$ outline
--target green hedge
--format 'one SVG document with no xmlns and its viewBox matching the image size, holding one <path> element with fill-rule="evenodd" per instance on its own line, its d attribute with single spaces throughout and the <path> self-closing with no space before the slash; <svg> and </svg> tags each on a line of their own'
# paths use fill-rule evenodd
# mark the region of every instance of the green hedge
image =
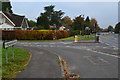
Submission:
<svg viewBox="0 0 120 80">
<path fill-rule="evenodd" d="M 70 36 L 70 32 L 63 30 L 55 30 L 57 31 L 51 30 L 16 30 L 12 31 L 4 30 L 2 32 L 2 39 L 5 40 L 10 40 L 14 39 L 23 40 L 51 40 L 55 37 L 57 39 L 65 38 Z"/>
</svg>

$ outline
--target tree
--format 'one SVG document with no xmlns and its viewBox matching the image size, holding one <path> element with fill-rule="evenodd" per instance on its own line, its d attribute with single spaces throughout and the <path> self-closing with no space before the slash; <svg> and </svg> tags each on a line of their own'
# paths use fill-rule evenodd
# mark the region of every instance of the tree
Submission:
<svg viewBox="0 0 120 80">
<path fill-rule="evenodd" d="M 44 7 L 45 12 L 40 14 L 40 15 L 37 19 L 37 26 L 44 26 L 45 29 L 49 29 L 49 26 L 52 25 L 60 26 L 61 25 L 61 21 L 62 15 L 65 13 L 61 11 L 62 10 L 56 11 L 54 9 L 55 6 L 51 5 L 49 6 Z"/>
<path fill-rule="evenodd" d="M 46 14 L 41 13 L 41 17 L 40 15 L 37 19 L 37 26 L 44 26 L 44 29 L 49 29 L 49 23 L 50 23 L 48 19 Z"/>
<path fill-rule="evenodd" d="M 72 24 L 73 22 L 69 16 L 64 16 L 66 17 L 62 18 L 61 24 L 67 28 L 68 29 L 72 30 Z"/>
<path fill-rule="evenodd" d="M 63 16 L 61 16 L 65 13 L 60 10 L 58 11 L 54 11 L 51 17 L 51 19 L 50 24 L 52 25 L 56 24 L 55 25 L 60 27 L 61 25 L 61 21 Z"/>
<path fill-rule="evenodd" d="M 115 29 L 115 33 L 120 33 L 120 21 L 117 25 L 116 23 Z"/>
<path fill-rule="evenodd" d="M 5 1 L 7 2 L 2 2 L 2 11 L 4 11 L 8 12 L 13 13 L 12 9 L 10 8 L 12 8 L 11 4 L 9 0 Z"/>
<path fill-rule="evenodd" d="M 75 31 L 76 30 L 84 30 L 85 29 L 84 26 L 84 19 L 81 15 L 77 17 L 74 18 L 76 19 L 73 19 L 74 23 L 73 21 L 73 26 L 75 27 L 73 27 Z"/>
<path fill-rule="evenodd" d="M 98 24 L 96 19 L 94 18 L 93 17 L 90 21 L 90 26 L 91 32 L 97 32 L 101 29 L 100 28 Z"/>
<path fill-rule="evenodd" d="M 36 26 L 36 22 L 32 20 L 29 20 L 28 23 L 30 27 L 35 27 Z"/>
<path fill-rule="evenodd" d="M 114 31 L 114 30 L 113 26 L 109 25 L 108 27 L 108 31 Z"/>
<path fill-rule="evenodd" d="M 99 32 L 100 28 L 98 25 L 98 23 L 96 21 L 94 28 L 96 29 L 93 31 L 98 32 Z"/>
<path fill-rule="evenodd" d="M 90 20 L 88 15 L 87 17 L 84 24 L 85 27 L 89 27 L 90 29 Z"/>
</svg>

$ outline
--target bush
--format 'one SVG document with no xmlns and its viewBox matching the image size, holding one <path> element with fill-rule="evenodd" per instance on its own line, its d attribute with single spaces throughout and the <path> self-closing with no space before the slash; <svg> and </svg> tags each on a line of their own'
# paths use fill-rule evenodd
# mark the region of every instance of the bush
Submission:
<svg viewBox="0 0 120 80">
<path fill-rule="evenodd" d="M 74 31 L 70 31 L 70 36 L 80 35 L 80 30 L 72 30 Z"/>
<path fill-rule="evenodd" d="M 23 40 L 52 40 L 55 36 L 55 39 L 58 39 L 65 38 L 70 36 L 70 33 L 68 31 L 62 30 L 55 30 L 57 31 L 51 30 L 17 30 L 11 31 L 3 30 L 2 33 L 2 39 L 5 40 L 10 40 L 14 39 Z"/>
</svg>

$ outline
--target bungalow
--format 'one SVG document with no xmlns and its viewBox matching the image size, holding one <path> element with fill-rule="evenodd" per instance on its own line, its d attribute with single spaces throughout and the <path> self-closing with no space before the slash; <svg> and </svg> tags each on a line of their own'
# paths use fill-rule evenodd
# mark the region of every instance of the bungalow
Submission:
<svg viewBox="0 0 120 80">
<path fill-rule="evenodd" d="M 24 17 L 26 16 L 22 16 L 14 14 L 8 12 L 4 12 L 0 11 L 0 30 L 17 30 L 15 29 L 22 30 L 28 30 L 31 28 L 28 26 L 28 22 L 27 18 Z"/>
</svg>

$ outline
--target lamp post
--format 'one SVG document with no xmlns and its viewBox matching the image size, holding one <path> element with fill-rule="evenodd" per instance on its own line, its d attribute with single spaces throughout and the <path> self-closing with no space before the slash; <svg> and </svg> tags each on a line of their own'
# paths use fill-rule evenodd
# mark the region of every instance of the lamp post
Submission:
<svg viewBox="0 0 120 80">
<path fill-rule="evenodd" d="M 57 39 L 56 38 L 56 29 L 54 31 L 54 35 L 53 40 Z M 57 24 L 53 24 L 54 28 L 56 28 L 56 25 Z"/>
<path fill-rule="evenodd" d="M 87 32 L 88 33 L 90 29 L 91 28 L 87 27 L 85 29 Z"/>
</svg>

